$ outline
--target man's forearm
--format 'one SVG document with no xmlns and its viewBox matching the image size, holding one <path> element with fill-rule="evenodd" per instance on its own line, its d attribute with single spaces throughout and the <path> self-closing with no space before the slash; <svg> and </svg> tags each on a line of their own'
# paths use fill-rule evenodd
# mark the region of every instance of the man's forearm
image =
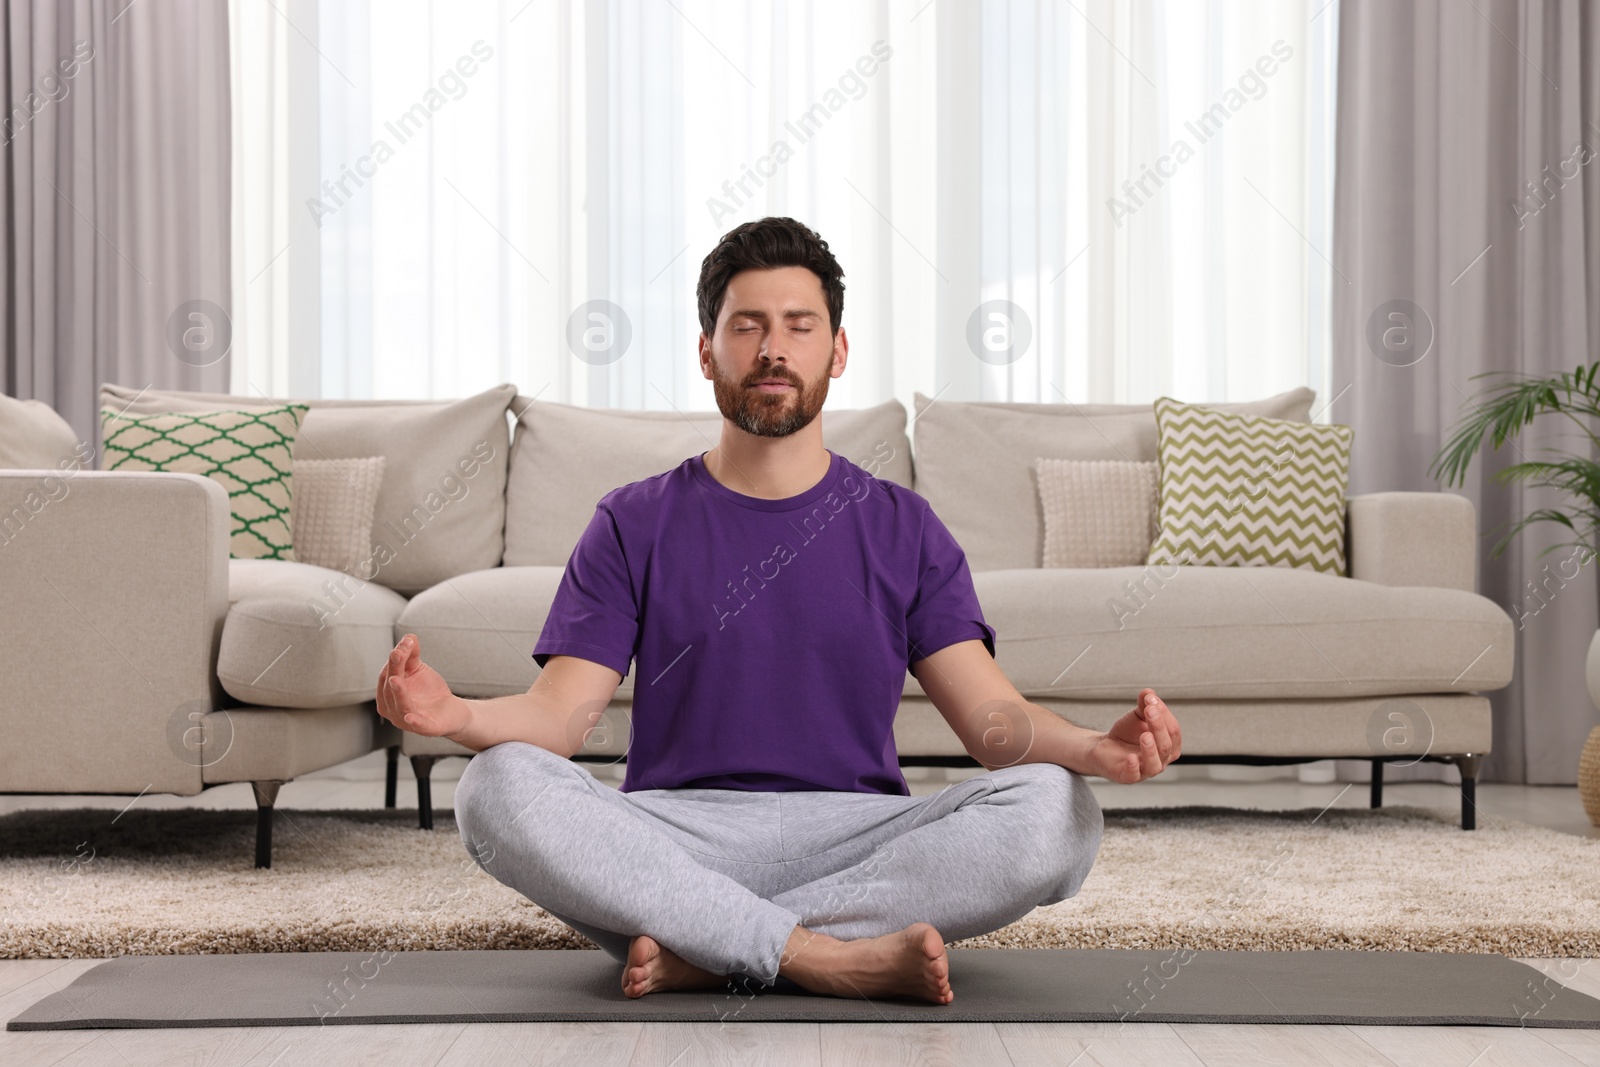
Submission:
<svg viewBox="0 0 1600 1067">
<path fill-rule="evenodd" d="M 456 697 L 467 710 L 467 727 L 446 736 L 467 748 L 478 751 L 506 741 L 524 741 L 569 758 L 582 745 L 586 731 L 593 723 L 571 721 L 549 702 L 532 693 L 522 693 L 501 697 L 477 699 Z"/>
<path fill-rule="evenodd" d="M 1024 701 L 1010 703 L 1007 711 L 993 715 L 980 732 L 969 754 L 989 769 L 1026 763 L 1049 762 L 1085 774 L 1093 773 L 1088 758 L 1089 748 L 1103 735 L 1073 722 L 1039 705 Z"/>
</svg>

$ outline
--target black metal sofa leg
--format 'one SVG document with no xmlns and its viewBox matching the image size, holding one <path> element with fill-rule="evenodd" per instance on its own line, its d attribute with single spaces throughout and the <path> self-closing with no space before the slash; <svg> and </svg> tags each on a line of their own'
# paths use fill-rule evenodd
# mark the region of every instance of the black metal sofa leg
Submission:
<svg viewBox="0 0 1600 1067">
<path fill-rule="evenodd" d="M 400 751 L 398 744 L 387 747 L 386 753 L 387 757 L 385 795 L 384 805 L 386 809 L 395 809 L 397 801 L 398 762 Z"/>
<path fill-rule="evenodd" d="M 1476 754 L 1467 754 L 1453 758 L 1461 773 L 1462 815 L 1462 830 L 1472 830 L 1476 829 L 1476 780 L 1483 756 Z"/>
<path fill-rule="evenodd" d="M 274 805 L 283 780 L 264 780 L 251 783 L 257 806 L 257 824 L 255 866 L 259 868 L 271 868 L 272 834 L 274 815 Z"/>
<path fill-rule="evenodd" d="M 426 830 L 433 830 L 433 816 L 431 800 L 431 770 L 439 757 L 431 756 L 411 756 L 410 758 L 417 784 L 419 828 Z"/>
<path fill-rule="evenodd" d="M 1379 759 L 1371 759 L 1370 791 L 1370 808 L 1376 809 L 1381 808 L 1383 803 L 1384 763 Z"/>
</svg>

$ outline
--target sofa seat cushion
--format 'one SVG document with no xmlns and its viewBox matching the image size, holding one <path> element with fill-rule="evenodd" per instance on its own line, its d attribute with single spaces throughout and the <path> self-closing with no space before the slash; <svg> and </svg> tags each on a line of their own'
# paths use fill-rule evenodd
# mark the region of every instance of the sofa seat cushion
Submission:
<svg viewBox="0 0 1600 1067">
<path fill-rule="evenodd" d="M 229 559 L 229 610 L 223 626 L 217 670 L 220 685 L 234 698 L 246 704 L 284 708 L 331 708 L 375 699 L 377 676 L 394 644 L 394 625 L 406 603 L 404 597 L 380 584 L 326 568 L 293 561 Z"/>
<path fill-rule="evenodd" d="M 540 672 L 531 655 L 565 568 L 556 566 L 506 566 L 459 576 L 412 597 L 394 627 L 394 641 L 409 632 L 418 636 L 423 660 L 439 672 L 457 695 L 480 699 L 526 692 Z M 409 736 L 408 754 L 435 754 L 439 751 L 457 751 L 453 742 L 432 747 Z M 632 665 L 614 695 L 617 702 L 631 702 L 635 678 Z M 906 673 L 906 693 L 923 694 L 913 675 Z"/>
<path fill-rule="evenodd" d="M 1415 693 L 1475 692 L 1503 688 L 1512 677 L 1513 622 L 1497 604 L 1476 594 L 1454 589 L 1388 586 L 1300 569 L 1155 565 L 1146 567 L 994 570 L 973 575 L 985 618 L 997 630 L 996 660 L 1023 696 L 1080 700 L 1133 699 L 1142 687 L 1152 687 L 1166 699 L 1303 699 Z"/>
<path fill-rule="evenodd" d="M 461 575 L 419 593 L 408 604 L 395 625 L 395 640 L 409 632 L 418 636 L 423 660 L 439 672 L 457 695 L 479 698 L 526 692 L 540 672 L 531 655 L 564 571 L 564 566 L 502 566 Z M 631 696 L 632 669 L 618 692 Z"/>
</svg>

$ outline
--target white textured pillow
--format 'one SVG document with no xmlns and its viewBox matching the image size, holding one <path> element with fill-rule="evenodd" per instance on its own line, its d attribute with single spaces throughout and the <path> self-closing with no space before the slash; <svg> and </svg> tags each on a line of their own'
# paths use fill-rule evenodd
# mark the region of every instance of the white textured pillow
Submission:
<svg viewBox="0 0 1600 1067">
<path fill-rule="evenodd" d="M 292 461 L 293 492 L 291 508 L 292 536 L 296 560 L 341 571 L 369 581 L 377 574 L 372 548 L 372 527 L 385 461 L 383 456 Z"/>
<path fill-rule="evenodd" d="M 1039 457 L 1035 462 L 1044 527 L 1043 567 L 1097 568 L 1144 565 L 1158 530 L 1158 462 L 1110 460 L 1074 460 Z"/>
</svg>

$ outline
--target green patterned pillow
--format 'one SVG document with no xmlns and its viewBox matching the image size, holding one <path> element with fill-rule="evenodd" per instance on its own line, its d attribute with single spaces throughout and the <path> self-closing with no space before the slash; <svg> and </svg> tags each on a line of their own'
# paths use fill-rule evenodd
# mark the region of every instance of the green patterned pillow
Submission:
<svg viewBox="0 0 1600 1067">
<path fill-rule="evenodd" d="M 1159 492 L 1159 532 L 1146 562 L 1226 566 L 1266 566 L 1308 569 L 1345 577 L 1345 500 L 1353 430 L 1345 425 L 1324 425 L 1227 413 L 1162 397 L 1153 402 L 1158 426 Z"/>
<path fill-rule="evenodd" d="M 183 472 L 205 475 L 219 482 L 229 495 L 233 520 L 229 554 L 234 558 L 294 560 L 291 524 L 291 460 L 293 445 L 308 405 L 294 404 L 268 409 L 139 415 L 125 415 L 106 407 L 101 410 L 106 470 Z"/>
</svg>

